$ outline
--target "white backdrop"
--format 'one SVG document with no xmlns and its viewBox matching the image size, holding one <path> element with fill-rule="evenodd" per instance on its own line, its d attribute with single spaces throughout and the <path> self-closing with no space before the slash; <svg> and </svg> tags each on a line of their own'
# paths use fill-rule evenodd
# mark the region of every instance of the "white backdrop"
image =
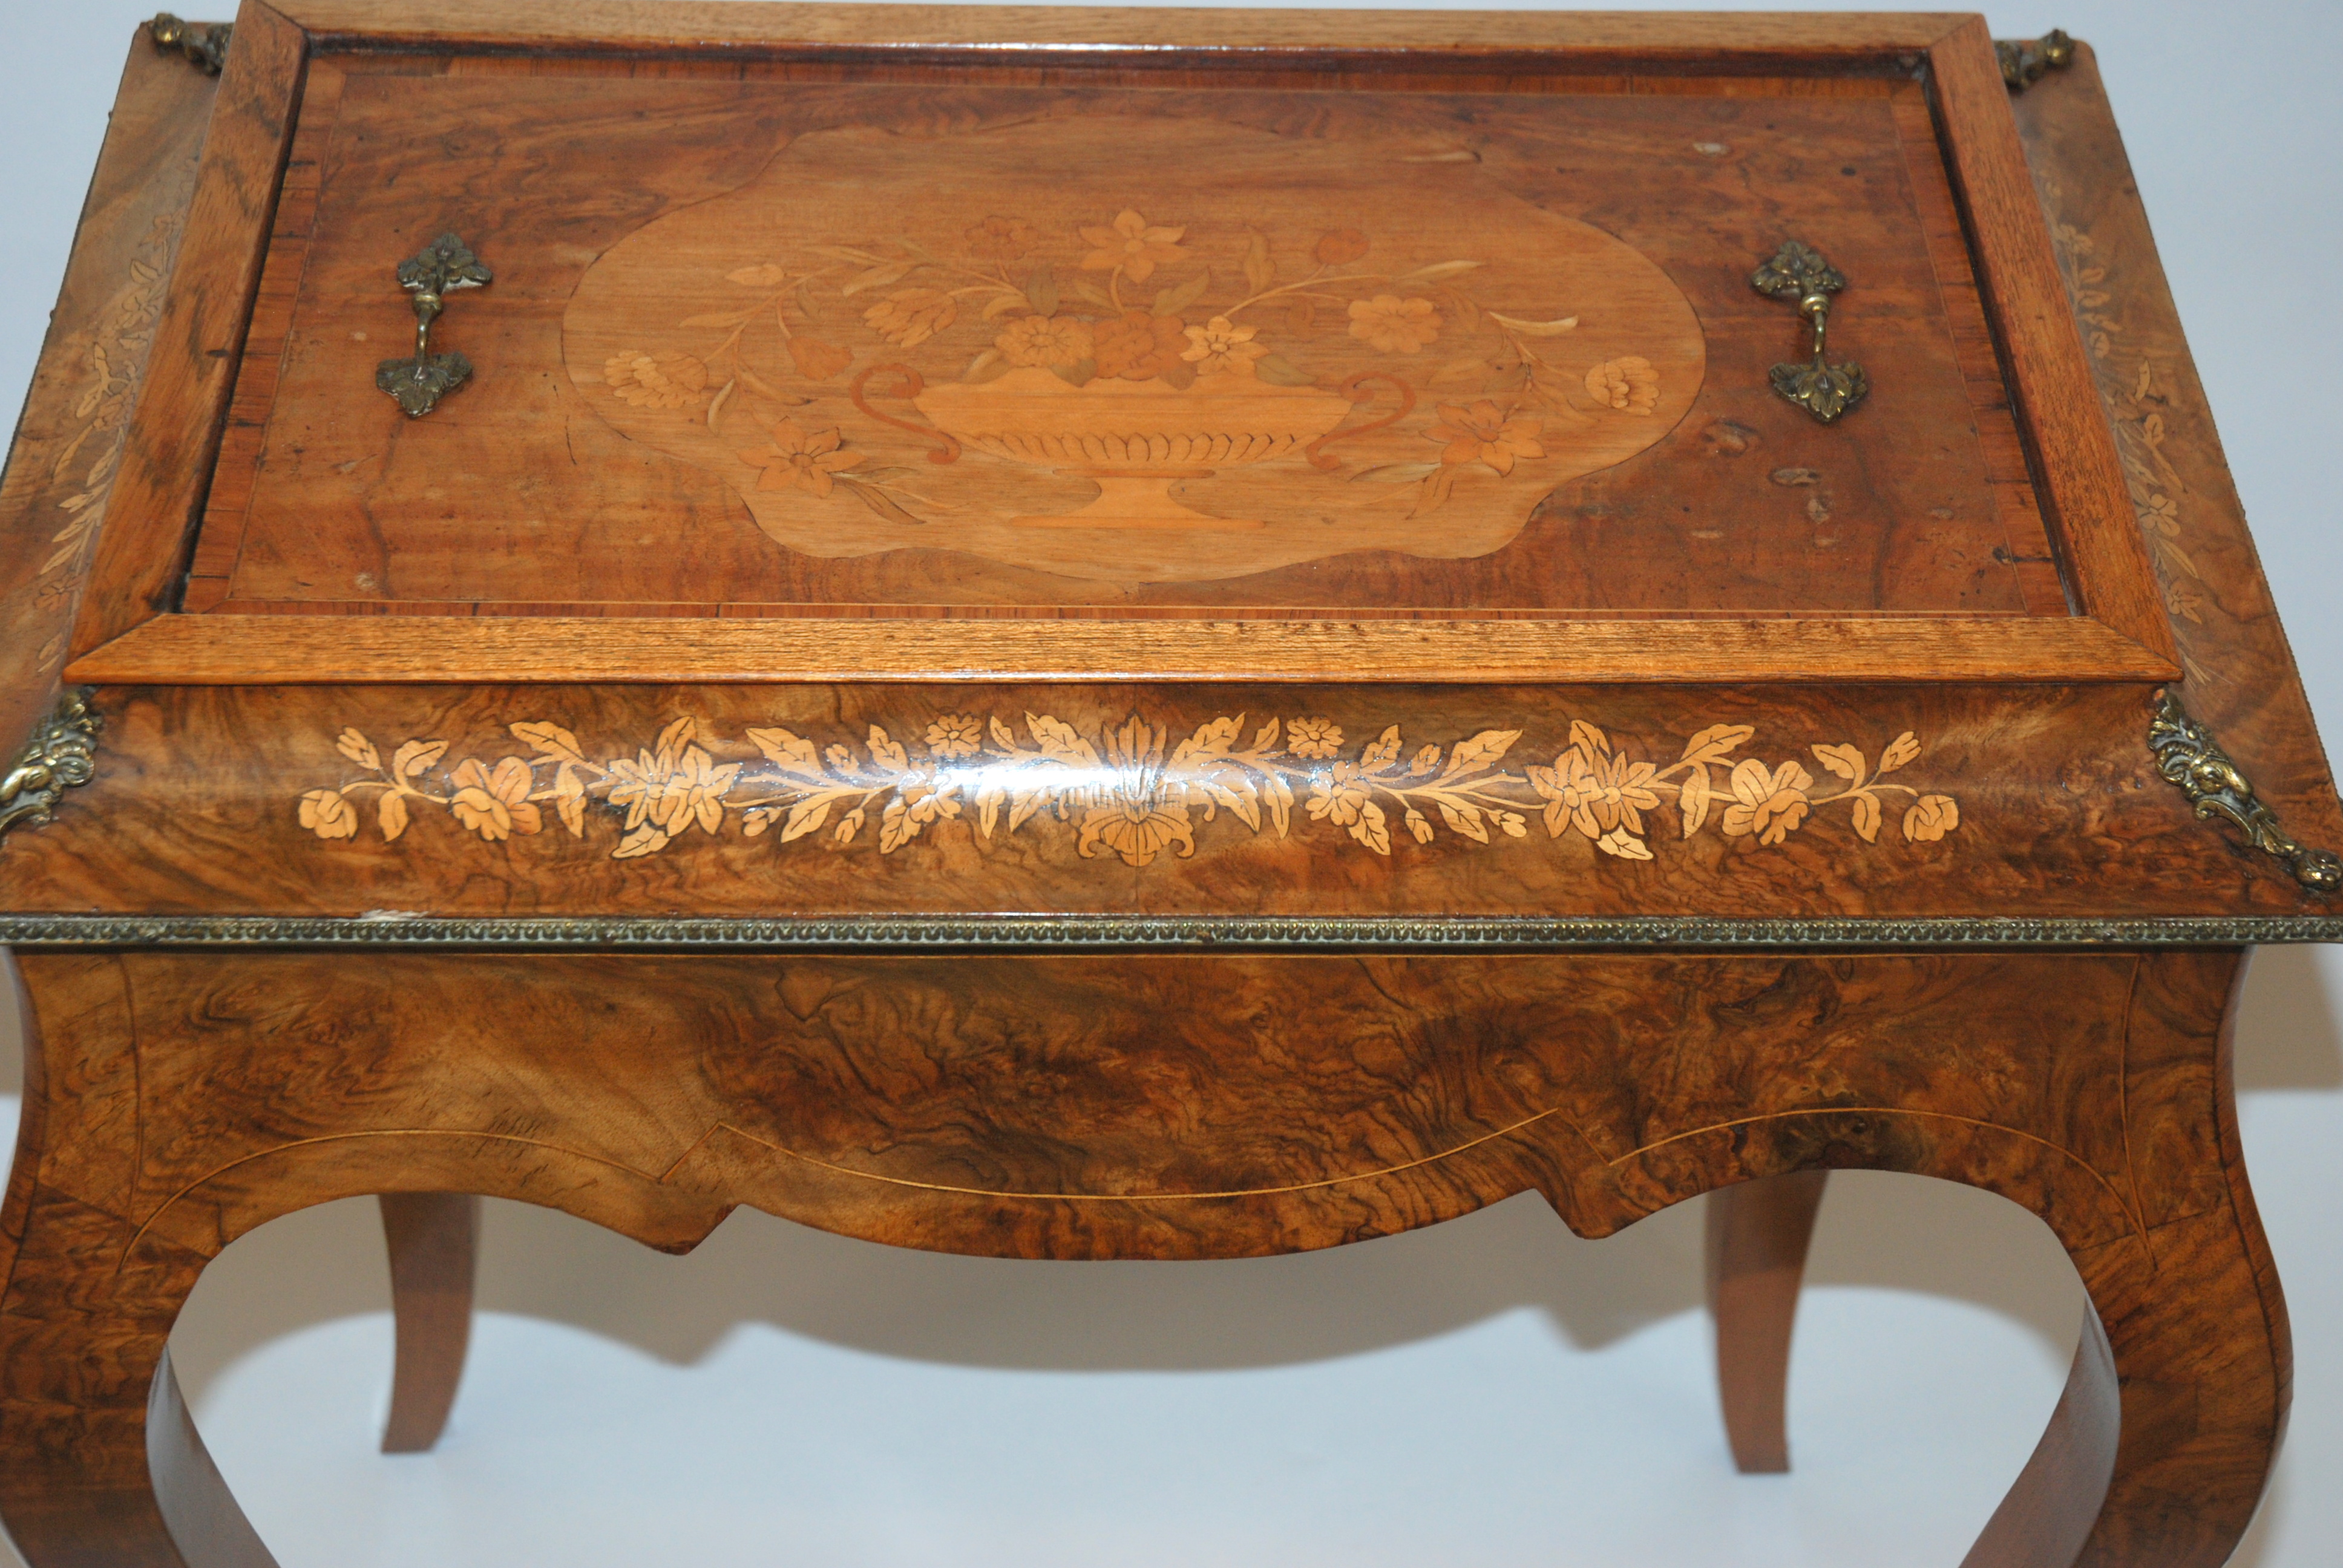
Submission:
<svg viewBox="0 0 2343 1568">
<path fill-rule="evenodd" d="M 1185 1265 L 1018 1263 L 895 1252 L 741 1211 L 689 1260 L 668 1259 L 555 1213 L 491 1205 L 475 1357 L 446 1441 L 431 1456 L 385 1458 L 373 1451 L 388 1385 L 387 1289 L 371 1201 L 297 1214 L 233 1246 L 203 1280 L 174 1340 L 183 1375 L 216 1456 L 286 1568 L 538 1563 L 815 1568 L 1315 1568 L 1749 1565 L 1942 1568 L 1957 1561 L 2047 1420 L 2075 1338 L 2080 1286 L 2042 1226 L 1996 1198 L 1916 1178 L 1836 1177 L 1817 1240 L 1791 1390 L 1795 1475 L 1736 1478 L 1715 1413 L 1698 1278 L 1700 1214 L 1689 1204 L 1600 1244 L 1573 1239 L 1533 1195 L 1432 1231 L 1310 1257 Z M 2342 247 L 2343 5 L 2065 1 L 1991 11 L 1996 35 L 2028 37 L 2059 25 L 2095 44 L 2312 701 L 2343 738 L 2343 558 L 2332 544 Z M 2343 1536 L 2343 1244 L 2332 1221 L 2343 1181 L 2343 961 L 2322 950 L 2273 950 L 2257 961 L 2238 1050 L 2244 1139 L 2293 1312 L 2298 1363 L 2294 1423 L 2271 1494 L 2237 1561 L 2252 1568 L 2326 1568 Z M 153 0 L 0 0 L 9 44 L 0 160 L 0 398 L 22 398 L 130 33 Z"/>
</svg>

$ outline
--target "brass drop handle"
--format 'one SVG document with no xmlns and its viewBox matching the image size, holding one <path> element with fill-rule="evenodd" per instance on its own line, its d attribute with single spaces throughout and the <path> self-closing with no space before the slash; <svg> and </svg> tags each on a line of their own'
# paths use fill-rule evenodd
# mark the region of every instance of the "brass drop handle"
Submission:
<svg viewBox="0 0 2343 1568">
<path fill-rule="evenodd" d="M 442 397 L 469 378 L 472 364 L 458 351 L 435 355 L 430 350 L 431 327 L 445 307 L 445 296 L 458 290 L 486 286 L 494 276 L 457 235 L 448 232 L 397 267 L 399 286 L 410 293 L 417 321 L 416 352 L 412 358 L 382 360 L 377 367 L 377 387 L 396 399 L 408 417 L 419 417 L 431 412 Z"/>
<path fill-rule="evenodd" d="M 1831 296 L 1846 288 L 1849 280 L 1815 250 L 1795 240 L 1785 242 L 1775 256 L 1751 276 L 1752 286 L 1768 297 L 1795 302 L 1801 316 L 1813 324 L 1811 360 L 1776 364 L 1770 372 L 1771 384 L 1779 395 L 1806 409 L 1818 421 L 1828 423 L 1864 400 L 1870 387 L 1861 365 L 1852 362 L 1832 366 L 1825 357 Z"/>
</svg>

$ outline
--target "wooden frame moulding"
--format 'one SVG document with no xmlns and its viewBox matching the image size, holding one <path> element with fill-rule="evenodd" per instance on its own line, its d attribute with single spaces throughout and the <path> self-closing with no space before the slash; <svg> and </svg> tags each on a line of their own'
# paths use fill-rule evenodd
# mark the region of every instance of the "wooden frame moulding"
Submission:
<svg viewBox="0 0 2343 1568">
<path fill-rule="evenodd" d="M 2181 672 L 2086 355 L 2056 273 L 1985 23 L 1957 15 L 1686 15 L 1122 10 L 1047 7 L 641 4 L 632 0 L 293 0 L 278 7 L 246 0 L 150 376 L 75 638 L 68 678 L 107 683 L 1027 678 L 1484 680 L 1852 680 L 2169 681 Z M 1337 80 L 1373 71 L 1551 70 L 1564 49 L 1573 71 L 1924 75 L 2040 499 L 2079 612 L 2070 617 L 1900 616 L 1561 621 L 907 619 L 604 617 L 200 616 L 171 612 L 224 427 L 310 55 L 350 52 L 635 55 L 948 64 L 1320 71 Z"/>
</svg>

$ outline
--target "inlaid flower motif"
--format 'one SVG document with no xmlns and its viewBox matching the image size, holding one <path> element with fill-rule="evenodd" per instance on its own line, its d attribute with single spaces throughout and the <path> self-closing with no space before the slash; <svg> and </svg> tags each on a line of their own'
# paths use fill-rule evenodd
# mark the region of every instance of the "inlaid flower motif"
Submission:
<svg viewBox="0 0 2343 1568">
<path fill-rule="evenodd" d="M 830 495 L 833 487 L 832 474 L 852 468 L 862 459 L 839 449 L 842 439 L 837 427 L 809 434 L 791 420 L 784 419 L 771 428 L 772 445 L 765 448 L 739 452 L 740 459 L 761 469 L 756 487 L 759 491 L 797 488 L 822 498 Z"/>
<path fill-rule="evenodd" d="M 995 347 L 1012 366 L 1056 369 L 1070 367 L 1092 358 L 1095 341 L 1089 323 L 1071 317 L 1030 316 L 1011 320 L 996 339 Z"/>
<path fill-rule="evenodd" d="M 1734 801 L 1725 810 L 1722 827 L 1725 835 L 1736 837 L 1755 834 L 1763 845 L 1777 845 L 1801 823 L 1811 805 L 1805 792 L 1813 783 L 1812 776 L 1795 761 L 1784 762 L 1779 769 L 1771 770 L 1754 758 L 1737 763 L 1728 778 Z"/>
<path fill-rule="evenodd" d="M 1134 716 L 1104 735 L 1107 785 L 1099 792 L 1101 799 L 1081 818 L 1076 846 L 1078 854 L 1089 859 L 1102 843 L 1131 867 L 1145 867 L 1167 849 L 1185 857 L 1194 853 L 1193 827 L 1180 788 L 1167 786 L 1163 768 L 1165 731 Z"/>
<path fill-rule="evenodd" d="M 1038 231 L 1031 225 L 1020 219 L 995 215 L 988 216 L 965 230 L 964 238 L 970 252 L 980 258 L 995 261 L 1008 261 L 1017 259 L 1028 254 L 1039 238 Z"/>
<path fill-rule="evenodd" d="M 1371 798 L 1371 791 L 1357 765 L 1343 760 L 1335 764 L 1329 778 L 1312 782 L 1312 797 L 1307 803 L 1308 813 L 1314 819 L 1330 820 L 1340 827 L 1356 824 Z"/>
<path fill-rule="evenodd" d="M 845 369 L 852 362 L 853 353 L 848 349 L 800 333 L 790 337 L 787 343 L 788 352 L 799 373 L 810 380 L 819 381 L 825 380 Z"/>
<path fill-rule="evenodd" d="M 1135 282 L 1144 282 L 1159 263 L 1181 260 L 1186 254 L 1178 243 L 1184 235 L 1184 227 L 1151 226 L 1137 210 L 1125 209 L 1108 226 L 1081 227 L 1081 237 L 1094 247 L 1082 260 L 1085 270 L 1117 270 Z"/>
<path fill-rule="evenodd" d="M 357 832 L 358 819 L 355 809 L 339 790 L 320 789 L 307 791 L 298 799 L 298 819 L 301 826 L 325 839 L 349 838 Z"/>
<path fill-rule="evenodd" d="M 1517 415 L 1485 398 L 1466 406 L 1441 405 L 1439 420 L 1427 430 L 1428 437 L 1444 443 L 1441 462 L 1450 465 L 1481 461 L 1501 475 L 1510 475 L 1518 458 L 1545 457 L 1540 437 L 1542 420 Z"/>
<path fill-rule="evenodd" d="M 1294 756 L 1313 759 L 1323 759 L 1335 756 L 1342 746 L 1343 736 L 1342 729 L 1329 719 L 1322 718 L 1297 718 L 1287 726 L 1288 749 Z"/>
<path fill-rule="evenodd" d="M 951 325 L 957 316 L 957 304 L 950 294 L 931 288 L 917 287 L 895 291 L 864 312 L 863 321 L 892 346 L 914 347 Z"/>
<path fill-rule="evenodd" d="M 696 404 L 709 383 L 707 365 L 693 356 L 674 353 L 656 355 L 628 349 L 606 360 L 605 380 L 615 395 L 631 406 L 674 409 Z"/>
<path fill-rule="evenodd" d="M 1905 814 L 1902 829 L 1907 840 L 1917 842 L 1941 840 L 1946 833 L 1958 829 L 1960 819 L 1958 805 L 1953 798 L 1939 794 L 1923 795 Z"/>
<path fill-rule="evenodd" d="M 940 716 L 926 727 L 925 740 L 930 752 L 940 757 L 957 758 L 973 755 L 980 749 L 982 736 L 981 725 L 976 717 L 962 714 L 948 714 Z"/>
<path fill-rule="evenodd" d="M 1363 258 L 1369 249 L 1368 238 L 1357 229 L 1343 229 L 1326 232 L 1314 245 L 1312 253 L 1316 261 L 1327 266 L 1339 266 Z"/>
<path fill-rule="evenodd" d="M 1600 841 L 1623 830 L 1630 836 L 1644 832 L 1642 812 L 1657 809 L 1661 801 L 1654 787 L 1655 769 L 1653 763 L 1632 760 L 1624 754 L 1598 749 L 1591 754 L 1583 745 L 1574 745 L 1558 755 L 1552 769 L 1534 767 L 1526 769 L 1533 789 L 1548 802 L 1545 814 L 1549 833 L 1556 833 L 1564 819 L 1587 838 Z M 1607 852 L 1623 853 L 1614 842 Z"/>
<path fill-rule="evenodd" d="M 456 789 L 449 805 L 461 825 L 491 842 L 506 839 L 513 833 L 535 834 L 542 826 L 538 808 L 528 800 L 534 779 L 527 762 L 509 756 L 498 762 L 492 771 L 476 759 L 467 759 L 452 774 Z"/>
<path fill-rule="evenodd" d="M 1630 356 L 1608 361 L 1589 369 L 1584 381 L 1587 391 L 1595 401 L 1613 409 L 1636 415 L 1649 415 L 1655 409 L 1659 396 L 1660 380 L 1657 371 L 1646 358 Z"/>
<path fill-rule="evenodd" d="M 1188 344 L 1180 357 L 1195 366 L 1199 374 L 1230 373 L 1248 377 L 1255 375 L 1254 362 L 1268 352 L 1267 347 L 1252 341 L 1258 329 L 1252 326 L 1235 326 L 1227 317 L 1214 317 L 1204 326 L 1183 328 Z"/>
<path fill-rule="evenodd" d="M 1385 352 L 1415 353 L 1436 339 L 1443 324 L 1431 299 L 1421 297 L 1402 297 L 1391 295 L 1378 295 L 1369 299 L 1354 301 L 1349 305 L 1350 334 Z"/>
<path fill-rule="evenodd" d="M 1094 354 L 1098 376 L 1141 381 L 1155 378 L 1182 359 L 1187 341 L 1182 321 L 1177 317 L 1159 317 L 1143 310 L 1133 310 L 1097 324 L 1093 329 Z"/>
<path fill-rule="evenodd" d="M 723 814 L 722 800 L 740 771 L 739 763 L 716 764 L 705 749 L 691 743 L 695 727 L 688 718 L 669 725 L 659 737 L 655 749 L 639 750 L 637 759 L 615 759 L 608 765 L 613 782 L 608 797 L 612 804 L 627 807 L 626 828 L 630 834 L 647 827 L 656 831 L 662 845 L 669 837 L 686 830 L 695 822 L 711 835 L 720 828 Z"/>
</svg>

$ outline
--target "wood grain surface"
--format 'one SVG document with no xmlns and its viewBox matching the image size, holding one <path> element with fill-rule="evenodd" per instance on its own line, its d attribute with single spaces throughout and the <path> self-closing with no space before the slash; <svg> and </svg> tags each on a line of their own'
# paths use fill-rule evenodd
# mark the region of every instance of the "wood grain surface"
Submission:
<svg viewBox="0 0 2343 1568">
<path fill-rule="evenodd" d="M 1236 1256 L 1329 1245 L 1433 1222 L 1532 1188 L 1588 1237 L 1720 1185 L 1805 1170 L 1858 1167 L 1929 1173 L 1996 1191 L 2043 1216 L 2082 1271 L 2122 1375 L 2122 1442 L 2081 1563 L 2215 1565 L 2249 1518 L 2281 1421 L 2286 1375 L 2283 1313 L 2237 1161 L 2221 1031 L 2236 954 L 1852 957 L 933 959 L 485 957 L 109 954 L 31 956 L 23 960 L 43 1039 L 5 1230 L 13 1246 L 0 1317 L 0 1508 L 35 1568 L 81 1562 L 100 1537 L 121 1562 L 176 1563 L 154 1543 L 144 1422 L 166 1331 L 202 1265 L 229 1241 L 288 1209 L 367 1191 L 475 1191 L 551 1205 L 671 1251 L 690 1247 L 739 1202 L 872 1241 L 1011 1257 Z"/>
<path fill-rule="evenodd" d="M 2276 860 L 2194 815 L 2142 744 L 2151 703 L 2126 688 L 2045 688 L 2026 698 L 1962 687 L 1848 687 L 1795 692 L 1649 687 L 1177 687 L 999 686 L 975 700 L 960 687 L 198 688 L 107 690 L 99 777 L 70 795 L 55 821 L 0 846 L 0 909 L 177 913 L 699 914 L 1053 913 L 1369 915 L 1519 914 L 2126 916 L 2283 913 L 2320 909 Z"/>
<path fill-rule="evenodd" d="M 125 437 L 196 175 L 196 156 L 216 82 L 158 54 L 142 35 L 133 42 L 58 298 L 0 483 L 0 756 L 12 758 L 48 701 L 67 656 L 69 631 L 94 542 L 109 509 Z"/>
<path fill-rule="evenodd" d="M 282 165 L 299 102 L 306 44 L 300 30 L 255 0 L 240 10 L 235 46 L 221 75 L 193 196 L 154 334 L 155 348 L 138 399 L 73 634 L 74 651 L 86 652 L 175 604 L 217 447 L 268 236 Z"/>
</svg>

